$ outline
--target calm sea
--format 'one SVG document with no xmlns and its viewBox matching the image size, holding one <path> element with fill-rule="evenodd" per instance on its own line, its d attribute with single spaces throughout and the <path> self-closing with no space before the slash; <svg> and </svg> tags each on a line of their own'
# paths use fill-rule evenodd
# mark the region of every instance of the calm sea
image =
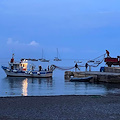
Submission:
<svg viewBox="0 0 120 120">
<path fill-rule="evenodd" d="M 93 83 L 75 82 L 70 82 L 69 80 L 65 80 L 64 77 L 64 71 L 57 69 L 54 70 L 53 74 L 53 78 L 28 78 L 22 77 L 24 78 L 14 77 L 6 77 L 6 75 L 2 69 L 0 67 L 0 97 L 3 96 L 42 96 L 61 95 L 107 95 L 105 94 L 120 92 L 120 84 L 116 84 L 100 83 L 99 84 Z M 30 62 L 29 64 L 33 64 L 33 63 L 37 66 L 35 67 L 38 68 L 38 65 L 42 65 L 44 69 L 47 68 L 48 65 L 54 64 L 58 66 L 65 67 L 71 67 L 75 65 L 74 60 L 64 60 L 60 62 L 56 62 L 52 61 L 48 63 L 34 62 Z M 0 65 L 4 65 L 8 66 L 8 63 L 9 59 L 0 59 Z M 81 68 L 81 69 L 83 72 L 85 68 Z M 100 69 L 98 68 L 94 68 L 98 70 Z M 73 71 L 74 71 L 74 69 L 70 70 Z"/>
</svg>

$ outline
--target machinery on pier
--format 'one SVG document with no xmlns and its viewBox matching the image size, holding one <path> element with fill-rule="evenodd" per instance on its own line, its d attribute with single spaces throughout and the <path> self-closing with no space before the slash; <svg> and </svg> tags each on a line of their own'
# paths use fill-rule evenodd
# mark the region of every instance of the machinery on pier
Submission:
<svg viewBox="0 0 120 120">
<path fill-rule="evenodd" d="M 111 57 L 110 58 L 109 51 L 106 50 L 107 57 L 105 58 L 104 59 L 104 63 L 105 61 L 109 68 L 110 67 L 113 65 L 119 65 L 120 67 L 120 56 L 115 57 L 117 58 Z"/>
</svg>

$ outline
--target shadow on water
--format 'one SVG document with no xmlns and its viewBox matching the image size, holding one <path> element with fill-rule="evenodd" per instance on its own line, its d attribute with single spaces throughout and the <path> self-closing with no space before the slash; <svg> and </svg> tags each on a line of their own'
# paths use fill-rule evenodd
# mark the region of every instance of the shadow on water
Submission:
<svg viewBox="0 0 120 120">
<path fill-rule="evenodd" d="M 120 83 L 98 83 L 98 85 L 104 86 L 107 92 L 111 94 L 113 93 L 114 94 L 120 94 Z"/>
<path fill-rule="evenodd" d="M 69 79 L 65 80 L 66 87 L 67 86 L 76 86 L 74 87 L 75 91 L 82 91 L 80 94 L 85 95 L 95 94 L 96 95 L 103 95 L 108 94 L 110 94 L 108 93 L 113 94 L 111 93 L 116 94 L 120 93 L 120 84 L 110 83 L 96 82 L 70 82 L 70 80 Z M 79 94 L 78 92 L 76 93 Z"/>
<path fill-rule="evenodd" d="M 99 82 L 97 83 L 93 83 L 100 86 L 104 86 L 107 90 L 110 90 L 116 88 L 120 89 L 120 83 L 107 83 L 103 82 Z"/>
</svg>

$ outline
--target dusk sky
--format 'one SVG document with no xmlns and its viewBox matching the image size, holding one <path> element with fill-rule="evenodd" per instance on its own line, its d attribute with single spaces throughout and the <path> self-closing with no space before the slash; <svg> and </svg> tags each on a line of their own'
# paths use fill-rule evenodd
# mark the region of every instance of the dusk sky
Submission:
<svg viewBox="0 0 120 120">
<path fill-rule="evenodd" d="M 51 59 L 56 56 L 56 49 L 58 47 L 61 58 L 66 59 L 70 58 L 90 59 L 98 56 L 105 53 L 105 50 L 108 49 L 111 56 L 115 57 L 120 54 L 120 0 L 1 0 L 0 3 L 0 58 L 10 58 L 12 53 L 15 53 L 16 57 L 19 58 L 24 57 L 41 58 L 42 48 L 44 51 L 44 57 Z"/>
</svg>

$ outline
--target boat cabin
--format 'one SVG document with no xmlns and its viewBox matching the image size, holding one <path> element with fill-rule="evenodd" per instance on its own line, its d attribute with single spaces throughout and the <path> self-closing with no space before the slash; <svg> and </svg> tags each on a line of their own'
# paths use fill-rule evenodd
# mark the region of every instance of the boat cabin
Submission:
<svg viewBox="0 0 120 120">
<path fill-rule="evenodd" d="M 9 63 L 9 69 L 15 70 L 26 71 L 27 71 L 27 67 L 28 65 L 27 60 L 21 60 L 21 62 L 16 62 L 14 61 L 14 57 L 12 55 L 12 58 Z"/>
<path fill-rule="evenodd" d="M 9 69 L 17 70 L 26 71 L 27 71 L 27 67 L 28 63 L 15 62 L 13 63 L 9 63 Z"/>
<path fill-rule="evenodd" d="M 23 62 L 25 63 L 21 62 L 15 62 L 11 63 L 10 61 L 9 65 L 9 69 L 16 70 L 27 71 L 27 67 L 28 63 L 26 62 L 27 63 Z"/>
</svg>

